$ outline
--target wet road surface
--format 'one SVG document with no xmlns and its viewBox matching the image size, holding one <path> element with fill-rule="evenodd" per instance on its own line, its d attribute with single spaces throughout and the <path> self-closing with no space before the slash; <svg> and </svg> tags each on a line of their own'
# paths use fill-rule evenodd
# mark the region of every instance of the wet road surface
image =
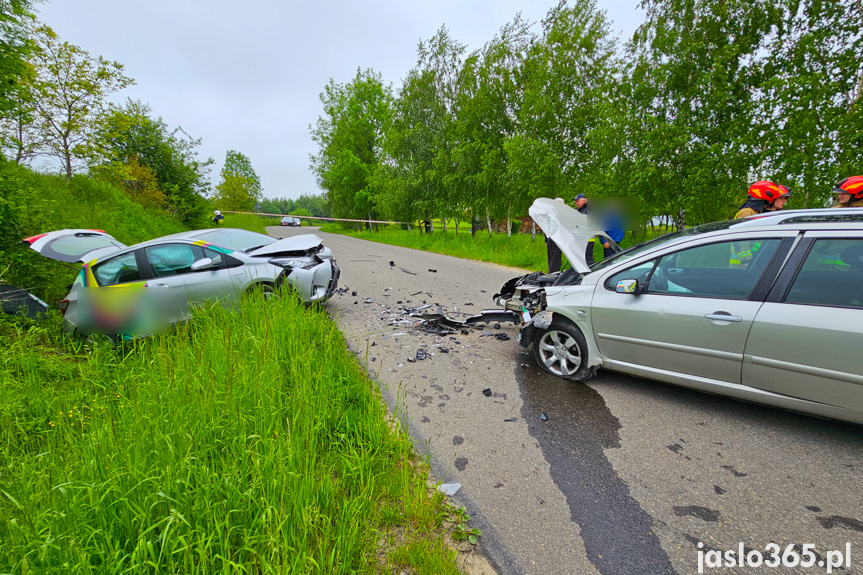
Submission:
<svg viewBox="0 0 863 575">
<path fill-rule="evenodd" d="M 605 575 L 640 573 L 696 573 L 700 550 L 764 550 L 766 544 L 814 544 L 819 557 L 852 544 L 851 566 L 834 572 L 863 574 L 863 428 L 756 406 L 604 371 L 587 384 L 570 383 L 540 371 L 529 354 L 515 342 L 516 328 L 505 325 L 445 336 L 425 334 L 402 322 L 401 308 L 429 304 L 456 316 L 492 307 L 491 294 L 519 270 L 320 233 L 342 267 L 341 285 L 350 289 L 327 304 L 351 348 L 375 376 L 390 407 L 406 425 L 420 451 L 428 450 L 437 479 L 462 482 L 463 488 L 453 499 L 473 516 L 471 524 L 482 529 L 481 547 L 501 573 L 599 573 Z M 824 573 L 825 568 L 736 568 L 705 569 L 717 573 Z M 270 227 L 273 236 L 295 235 L 300 230 Z M 492 337 L 500 332 L 511 337 L 507 342 Z M 427 359 L 416 360 L 419 349 Z"/>
</svg>

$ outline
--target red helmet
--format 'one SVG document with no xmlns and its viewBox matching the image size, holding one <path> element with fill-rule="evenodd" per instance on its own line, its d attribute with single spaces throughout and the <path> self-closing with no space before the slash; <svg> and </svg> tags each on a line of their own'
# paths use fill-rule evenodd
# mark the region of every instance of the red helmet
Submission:
<svg viewBox="0 0 863 575">
<path fill-rule="evenodd" d="M 748 194 L 748 198 L 763 200 L 771 202 L 787 193 L 787 189 L 779 189 L 781 187 L 770 181 L 762 180 L 754 183 L 749 187 Z"/>
<path fill-rule="evenodd" d="M 782 198 L 790 198 L 792 194 L 791 193 L 790 191 L 786 186 L 782 185 L 777 185 L 780 190 L 781 194 L 779 197 Z"/>
<path fill-rule="evenodd" d="M 844 179 L 837 183 L 833 190 L 834 194 L 846 193 L 851 194 L 853 198 L 858 199 L 863 198 L 863 176 L 853 176 Z"/>
</svg>

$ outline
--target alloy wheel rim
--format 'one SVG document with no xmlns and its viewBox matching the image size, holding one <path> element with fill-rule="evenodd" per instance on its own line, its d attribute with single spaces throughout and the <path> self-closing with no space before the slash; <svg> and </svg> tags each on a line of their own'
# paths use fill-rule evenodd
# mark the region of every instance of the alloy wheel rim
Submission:
<svg viewBox="0 0 863 575">
<path fill-rule="evenodd" d="M 581 364 L 582 354 L 580 347 L 575 339 L 568 333 L 556 330 L 551 330 L 542 335 L 539 344 L 539 350 L 542 362 L 549 371 L 560 376 L 570 376 L 577 372 Z"/>
</svg>

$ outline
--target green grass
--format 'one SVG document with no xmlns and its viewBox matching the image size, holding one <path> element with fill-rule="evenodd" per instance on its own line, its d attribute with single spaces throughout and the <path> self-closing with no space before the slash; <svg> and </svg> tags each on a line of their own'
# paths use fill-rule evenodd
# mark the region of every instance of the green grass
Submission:
<svg viewBox="0 0 863 575">
<path fill-rule="evenodd" d="M 0 573 L 136 574 L 165 573 L 379 573 L 377 542 L 398 531 L 403 550 L 386 559 L 387 564 L 414 565 L 422 573 L 456 573 L 453 553 L 442 544 L 441 521 L 446 514 L 441 494 L 428 495 L 425 466 L 416 462 L 408 436 L 391 428 L 378 392 L 346 348 L 341 334 L 323 311 L 302 306 L 290 298 L 267 302 L 252 296 L 233 312 L 217 306 L 199 311 L 190 323 L 171 333 L 129 343 L 121 349 L 85 346 L 60 334 L 58 318 L 37 325 L 0 318 L 0 490 Z"/>
<path fill-rule="evenodd" d="M 60 176 L 39 174 L 10 162 L 0 161 L 0 263 L 0 281 L 26 288 L 48 302 L 53 304 L 68 292 L 67 286 L 75 275 L 68 267 L 38 255 L 19 242 L 23 238 L 46 232 L 70 228 L 101 229 L 128 245 L 184 230 L 184 226 L 169 213 L 155 208 L 145 208 L 129 199 L 122 191 L 105 182 L 82 176 L 75 176 L 70 181 Z"/>
<path fill-rule="evenodd" d="M 472 237 L 469 226 L 461 228 L 459 233 L 455 234 L 453 226 L 445 233 L 438 228 L 431 234 L 421 233 L 415 229 L 410 232 L 392 226 L 379 228 L 378 232 L 350 229 L 346 229 L 337 224 L 322 225 L 321 231 L 337 233 L 382 243 L 459 257 L 495 263 L 508 266 L 530 270 L 548 270 L 546 245 L 542 233 L 537 233 L 535 240 L 528 234 L 515 234 L 509 237 L 505 234 L 496 234 L 490 237 L 486 231 L 479 231 Z M 647 231 L 636 236 L 629 232 L 621 244 L 624 248 L 658 235 Z M 595 242 L 594 258 L 596 262 L 602 260 L 602 247 Z M 563 256 L 564 267 L 568 266 Z"/>
</svg>

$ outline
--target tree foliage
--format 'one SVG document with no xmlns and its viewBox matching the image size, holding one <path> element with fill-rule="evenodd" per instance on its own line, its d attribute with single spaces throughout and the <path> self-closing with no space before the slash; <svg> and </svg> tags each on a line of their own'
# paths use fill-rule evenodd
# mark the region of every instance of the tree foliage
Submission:
<svg viewBox="0 0 863 575">
<path fill-rule="evenodd" d="M 241 153 L 234 150 L 229 150 L 226 155 L 226 159 L 222 169 L 220 183 L 216 185 L 213 201 L 217 208 L 224 210 L 251 211 L 262 197 L 262 191 L 260 179 L 253 168 L 248 157 Z"/>
<path fill-rule="evenodd" d="M 795 194 L 788 207 L 824 206 L 835 180 L 863 171 L 863 103 L 863 11 L 859 0 L 724 0 L 642 0 L 647 19 L 625 43 L 613 34 L 608 16 L 591 0 L 560 0 L 537 26 L 516 17 L 480 50 L 470 53 L 443 27 L 418 46 L 416 66 L 407 72 L 389 107 L 374 108 L 361 124 L 348 121 L 354 86 L 330 83 L 322 99 L 325 112 L 312 134 L 321 149 L 312 164 L 338 215 L 366 216 L 370 204 L 392 219 L 409 222 L 429 218 L 484 218 L 491 233 L 491 221 L 523 216 L 533 199 L 540 196 L 570 198 L 579 191 L 591 196 L 628 196 L 641 200 L 643 221 L 657 215 L 674 215 L 680 226 L 731 217 L 752 181 L 768 178 L 789 186 Z M 355 151 L 374 125 L 374 153 L 360 158 Z"/>
</svg>

